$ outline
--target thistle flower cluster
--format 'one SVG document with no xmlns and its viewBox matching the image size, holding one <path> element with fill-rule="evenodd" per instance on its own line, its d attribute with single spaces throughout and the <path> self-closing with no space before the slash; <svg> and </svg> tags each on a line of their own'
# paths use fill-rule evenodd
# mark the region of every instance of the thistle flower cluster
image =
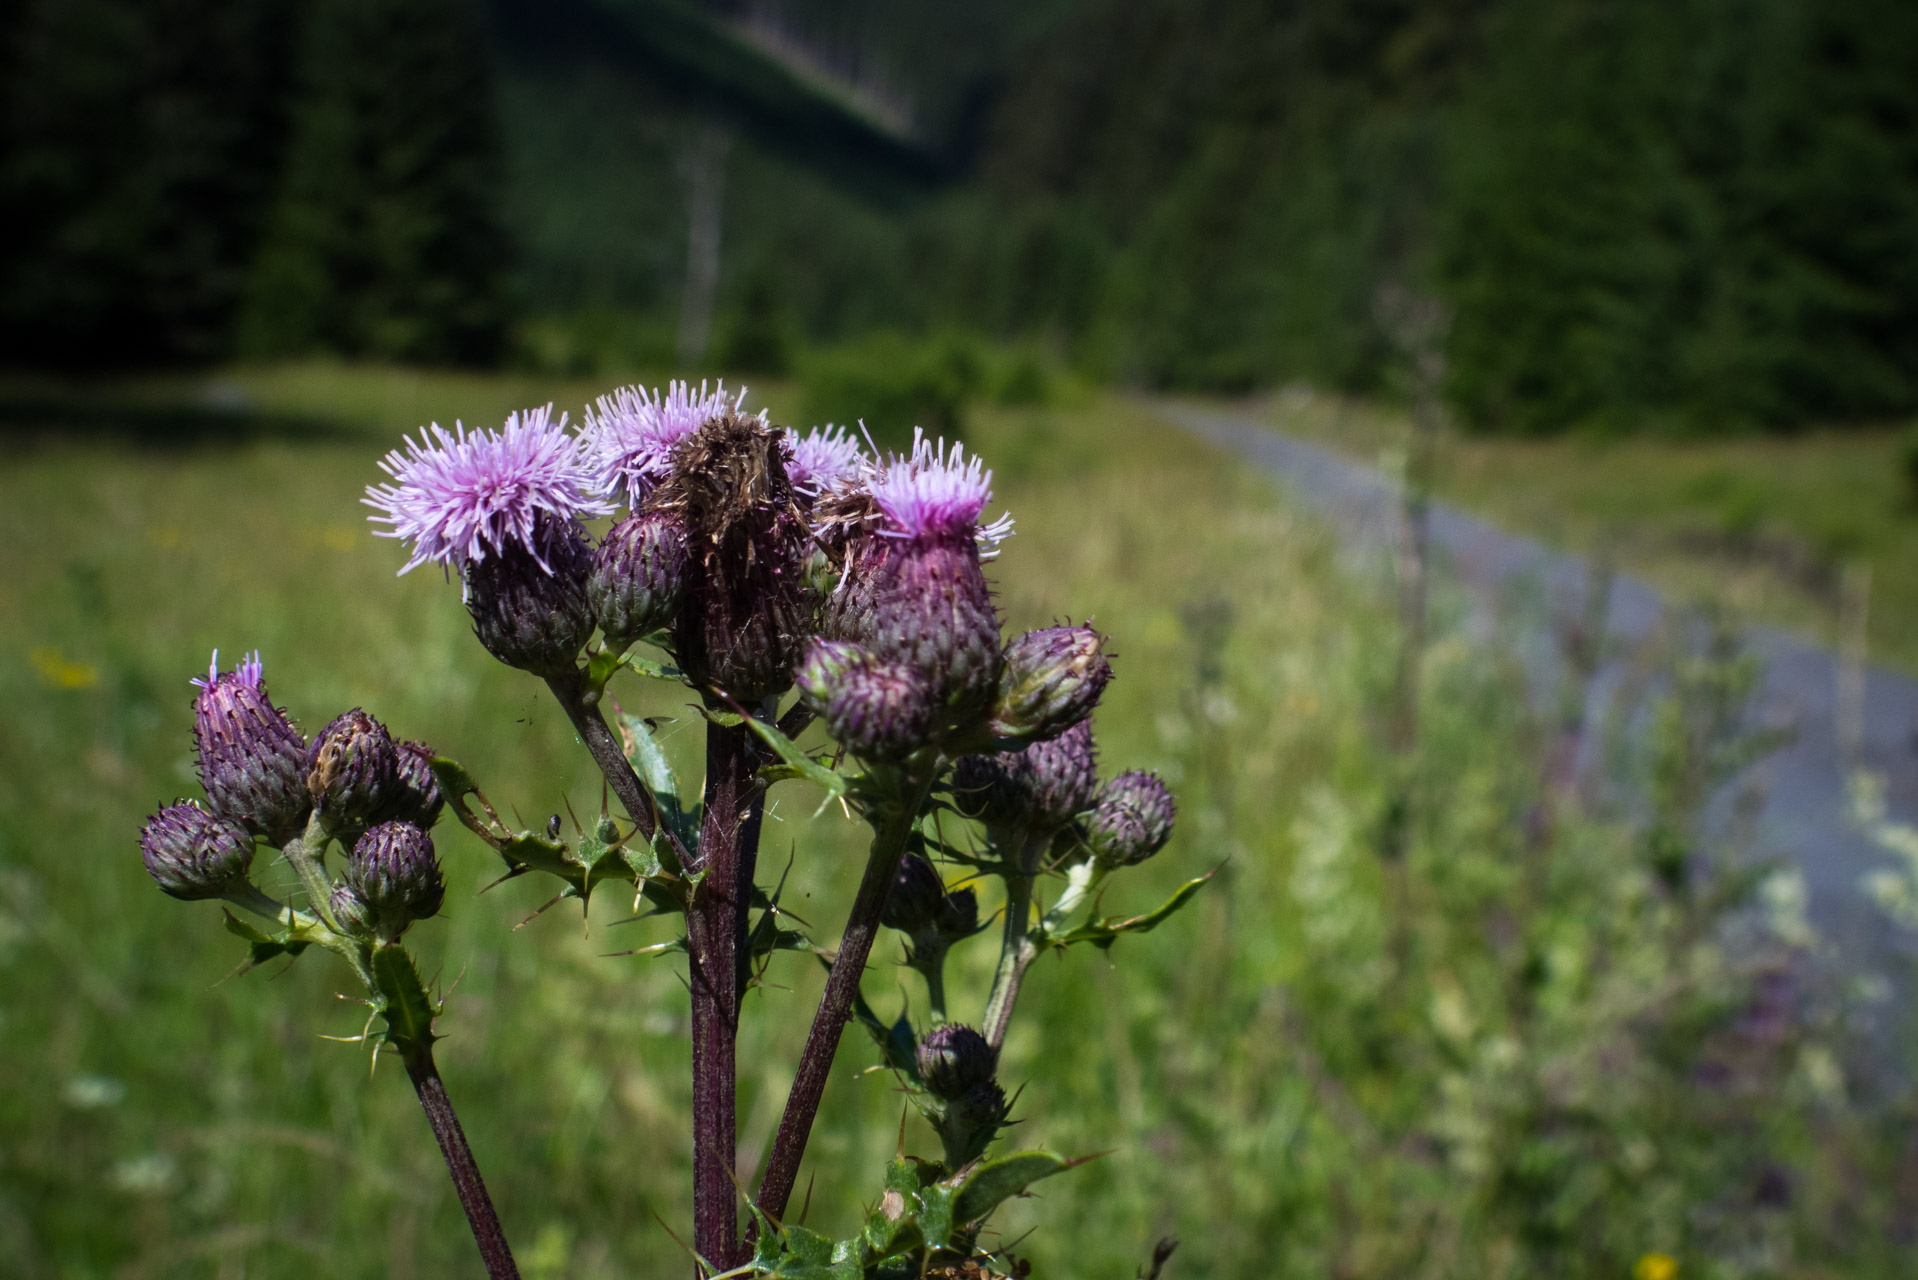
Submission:
<svg viewBox="0 0 1918 1280">
<path fill-rule="evenodd" d="M 206 679 L 195 679 L 196 768 L 207 800 L 180 800 L 150 817 L 140 837 L 143 860 L 154 881 L 171 896 L 186 899 L 223 899 L 277 916 L 285 909 L 250 880 L 259 842 L 309 861 L 321 878 L 326 844 L 337 839 L 350 853 L 345 881 L 310 907 L 351 933 L 365 920 L 364 935 L 391 942 L 413 921 L 438 912 L 444 887 L 427 833 L 445 802 L 429 765 L 434 751 L 420 742 L 395 742 L 384 724 L 357 707 L 337 717 L 309 742 L 269 697 L 257 651 L 228 672 L 219 671 L 217 651 Z M 368 858 L 383 870 L 369 877 L 355 871 Z"/>
<path fill-rule="evenodd" d="M 143 860 L 161 889 L 177 898 L 231 900 L 275 921 L 276 936 L 251 933 L 254 960 L 319 944 L 350 960 L 412 1074 L 493 1277 L 515 1274 L 502 1230 L 431 1067 L 435 1005 L 401 944 L 410 925 L 441 910 L 446 885 L 431 832 L 452 790 L 456 816 L 520 874 L 553 873 L 583 903 L 601 881 L 623 878 L 662 915 L 683 915 L 693 1011 L 695 1240 L 701 1257 L 730 1273 L 795 1274 L 818 1261 L 812 1244 L 776 1226 L 785 1213 L 827 1075 L 881 925 L 902 933 L 930 1006 L 920 1035 L 907 1017 L 885 1029 L 880 1044 L 944 1149 L 910 1176 L 925 1192 L 863 1237 L 834 1246 L 864 1274 L 880 1274 L 924 1244 L 913 1266 L 980 1266 L 974 1244 L 993 1206 L 1069 1162 L 1047 1154 L 986 1178 L 987 1151 L 1009 1123 L 1010 1102 L 997 1074 L 1007 1020 L 1035 955 L 1090 939 L 1103 947 L 1149 918 L 1098 920 L 1090 890 L 1107 875 L 1153 856 L 1171 835 L 1174 802 L 1156 775 L 1130 770 L 1100 786 L 1091 717 L 1112 675 L 1104 634 L 1072 622 L 1006 638 L 985 569 L 1013 528 L 1009 515 L 992 516 L 992 473 L 961 445 L 916 435 L 908 451 L 884 454 L 839 426 L 799 434 L 743 409 L 743 394 L 673 382 L 663 391 L 626 387 L 597 400 L 576 431 L 548 408 L 513 413 L 498 430 L 430 427 L 382 460 L 387 481 L 366 489 L 379 533 L 407 544 L 400 574 L 429 563 L 458 576 L 477 639 L 500 661 L 546 680 L 635 828 L 606 815 L 576 840 L 508 829 L 461 769 L 353 707 L 308 740 L 269 698 L 257 654 L 227 673 L 215 661 L 194 704 L 204 802 L 182 800 L 155 813 L 141 836 Z M 755 984 L 765 947 L 832 955 L 830 973 L 756 1201 L 765 1238 L 749 1264 L 735 1225 L 736 1053 L 739 1003 Z M 837 949 L 815 946 L 752 878 L 766 787 L 793 775 L 822 781 L 875 831 L 862 883 Z M 644 720 L 624 716 L 625 752 L 597 705 L 621 667 L 686 682 L 705 700 L 709 777 L 701 806 L 670 777 Z M 947 1020 L 944 969 L 949 950 L 983 933 L 978 882 L 1004 882 L 999 966 L 977 1025 Z M 252 879 L 260 843 L 279 851 L 298 878 L 304 904 L 270 899 Z M 984 845 L 954 846 L 939 821 L 951 811 L 980 824 Z M 792 739 L 814 722 L 835 745 L 809 753 Z M 1042 875 L 1066 878 L 1049 908 L 1036 897 Z M 640 643 L 662 648 L 671 666 L 626 656 Z M 965 883 L 948 885 L 945 862 L 967 864 Z"/>
</svg>

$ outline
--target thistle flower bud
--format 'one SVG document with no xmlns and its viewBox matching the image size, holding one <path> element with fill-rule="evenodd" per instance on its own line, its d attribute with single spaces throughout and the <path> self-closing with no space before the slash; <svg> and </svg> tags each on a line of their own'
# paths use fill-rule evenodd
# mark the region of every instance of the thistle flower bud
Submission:
<svg viewBox="0 0 1918 1280">
<path fill-rule="evenodd" d="M 417 741 L 404 741 L 395 744 L 396 762 L 396 786 L 392 799 L 378 819 L 406 821 L 424 831 L 430 831 L 440 815 L 445 799 L 429 764 L 437 753 L 427 744 Z"/>
<path fill-rule="evenodd" d="M 881 915 L 882 924 L 909 934 L 935 934 L 941 930 L 946 918 L 946 890 L 942 875 L 922 856 L 908 853 L 900 859 L 893 883 Z"/>
<path fill-rule="evenodd" d="M 1028 632 L 1008 646 L 991 723 L 993 732 L 1002 737 L 1042 741 L 1059 735 L 1090 716 L 1111 676 L 1111 667 L 1101 652 L 1105 637 L 1088 625 L 1052 627 Z"/>
<path fill-rule="evenodd" d="M 216 817 L 190 801 L 179 801 L 151 816 L 142 831 L 140 844 L 146 869 L 165 894 L 185 900 L 222 898 L 245 886 L 255 851 L 253 836 L 240 824 Z"/>
<path fill-rule="evenodd" d="M 828 733 L 857 755 L 875 760 L 898 760 L 912 754 L 929 740 L 933 727 L 933 707 L 926 683 L 914 668 L 898 663 L 881 661 L 859 646 L 842 642 L 814 642 L 794 677 L 800 691 L 824 722 Z"/>
<path fill-rule="evenodd" d="M 608 644 L 620 650 L 649 634 L 668 627 L 674 622 L 681 604 L 689 554 L 683 522 L 670 512 L 650 511 L 630 516 L 613 527 L 595 551 L 586 589 L 590 609 Z"/>
<path fill-rule="evenodd" d="M 391 943 L 414 921 L 435 915 L 442 905 L 445 885 L 430 836 L 408 822 L 389 821 L 369 829 L 358 840 L 345 863 L 341 882 L 335 889 L 332 906 L 343 927 Z"/>
<path fill-rule="evenodd" d="M 570 674 L 593 629 L 593 616 L 587 602 L 586 585 L 592 561 L 578 530 L 543 518 L 536 526 L 533 542 L 541 552 L 518 540 L 505 543 L 483 559 L 469 561 L 464 568 L 468 606 L 479 640 L 494 656 L 507 665 L 547 678 Z"/>
<path fill-rule="evenodd" d="M 1090 720 L 1083 720 L 1054 739 L 1033 744 L 1018 751 L 960 757 L 953 780 L 954 801 L 961 812 L 996 827 L 1042 832 L 1060 827 L 1092 804 L 1097 785 L 1095 751 Z"/>
<path fill-rule="evenodd" d="M 1144 771 L 1128 771 L 1111 780 L 1101 791 L 1099 801 L 1086 827 L 1087 840 L 1100 864 L 1110 867 L 1134 865 L 1152 856 L 1165 845 L 1171 834 L 1176 814 L 1176 801 L 1156 774 Z"/>
<path fill-rule="evenodd" d="M 307 753 L 307 785 L 323 829 L 331 835 L 361 831 L 400 797 L 399 758 L 387 729 L 376 719 L 357 707 L 335 718 L 313 741 Z"/>
<path fill-rule="evenodd" d="M 996 1070 L 997 1054 L 983 1035 L 972 1028 L 959 1023 L 946 1023 L 930 1030 L 920 1042 L 916 1052 L 917 1070 L 928 1091 L 936 1097 L 949 1101 L 962 1098 L 977 1087 L 991 1083 Z"/>
<path fill-rule="evenodd" d="M 311 805 L 305 781 L 306 741 L 269 699 L 257 650 L 230 673 L 219 673 L 216 650 L 207 680 L 192 682 L 202 690 L 195 699 L 195 734 L 198 757 L 197 769 L 213 815 L 235 822 L 278 847 L 302 831 Z"/>
<path fill-rule="evenodd" d="M 997 695 L 1002 664 L 998 617 L 982 567 L 980 539 L 996 542 L 1009 528 L 1003 520 L 983 530 L 977 521 L 990 497 L 990 474 L 959 448 L 936 445 L 919 437 L 910 457 L 893 457 L 872 479 L 867 493 L 875 513 L 871 527 L 860 528 L 847 580 L 830 599 L 825 622 L 828 635 L 864 645 L 880 659 L 912 666 L 928 684 L 942 729 L 964 734 L 980 728 Z"/>
<path fill-rule="evenodd" d="M 971 936 L 979 930 L 978 906 L 976 893 L 970 886 L 948 892 L 945 901 L 939 928 L 949 942 Z"/>
</svg>

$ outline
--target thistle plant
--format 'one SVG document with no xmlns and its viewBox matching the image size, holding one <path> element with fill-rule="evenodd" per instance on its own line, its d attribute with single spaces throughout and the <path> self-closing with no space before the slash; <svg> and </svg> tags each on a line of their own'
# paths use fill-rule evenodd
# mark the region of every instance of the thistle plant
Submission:
<svg viewBox="0 0 1918 1280">
<path fill-rule="evenodd" d="M 1206 882 L 1193 878 L 1154 912 L 1123 919 L 1097 913 L 1106 882 L 1161 850 L 1172 832 L 1175 802 L 1157 777 L 1133 770 L 1100 784 L 1091 717 L 1112 672 L 1099 631 L 1069 623 L 1006 639 L 984 569 L 1013 528 L 1009 516 L 988 520 L 992 474 L 962 447 L 916 437 L 910 452 L 877 457 L 841 428 L 799 433 L 743 411 L 743 397 L 675 383 L 661 393 L 630 387 L 599 399 L 576 431 L 544 409 L 513 414 L 498 431 L 432 428 L 381 462 L 389 478 L 366 493 L 380 532 L 407 546 L 402 572 L 433 564 L 457 579 L 478 640 L 496 659 L 545 683 L 620 806 L 577 833 L 514 829 L 454 758 L 393 735 L 364 709 L 344 711 L 309 741 L 270 700 L 258 656 L 200 682 L 194 710 L 205 801 L 180 800 L 149 819 L 141 849 L 156 883 L 176 899 L 221 899 L 266 923 L 225 916 L 255 964 L 319 947 L 348 964 L 371 1011 L 362 1039 L 397 1054 L 411 1075 L 491 1276 L 517 1275 L 504 1234 L 432 1059 L 443 1009 L 406 948 L 407 931 L 438 913 L 446 892 L 432 829 L 444 810 L 503 861 L 507 877 L 548 876 L 583 906 L 608 883 L 683 931 L 645 951 L 684 956 L 691 1009 L 693 1246 L 703 1275 L 1000 1275 L 1009 1265 L 982 1247 L 982 1229 L 1000 1203 L 1077 1162 L 1040 1149 L 997 1154 L 1015 1105 L 996 1073 L 1021 986 L 1038 954 L 1152 930 Z M 786 1219 L 839 1040 L 855 1019 L 939 1140 L 936 1154 L 900 1154 L 880 1175 L 863 1228 L 835 1242 Z M 757 1188 L 736 1178 L 736 1044 L 744 1002 L 776 950 L 808 953 L 827 965 L 826 982 Z M 810 937 L 758 875 L 760 834 L 769 788 L 790 781 L 815 788 L 872 828 L 867 862 L 835 943 Z M 705 779 L 696 796 L 678 780 L 649 720 L 622 712 L 608 692 L 614 679 L 660 680 L 688 691 L 705 723 Z M 903 935 L 902 962 L 924 982 L 926 1017 L 879 1019 L 860 991 L 882 929 Z M 1001 955 L 972 1022 L 956 1020 L 944 977 L 950 951 L 996 933 Z M 294 869 L 300 892 L 280 902 L 254 883 L 262 843 Z M 1004 884 L 998 929 L 981 919 L 979 885 Z"/>
</svg>

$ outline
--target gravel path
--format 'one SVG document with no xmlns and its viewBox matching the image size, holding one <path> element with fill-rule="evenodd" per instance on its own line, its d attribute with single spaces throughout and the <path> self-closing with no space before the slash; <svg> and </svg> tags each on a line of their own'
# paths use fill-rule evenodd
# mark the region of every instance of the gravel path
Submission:
<svg viewBox="0 0 1918 1280">
<path fill-rule="evenodd" d="M 1810 894 L 1809 916 L 1844 970 L 1885 972 L 1893 955 L 1912 949 L 1859 886 L 1862 876 L 1890 859 L 1850 823 L 1846 779 L 1837 738 L 1839 663 L 1833 652 L 1776 629 L 1759 627 L 1749 632 L 1750 647 L 1767 664 L 1759 702 L 1763 715 L 1795 725 L 1796 740 L 1763 765 L 1767 799 L 1760 821 L 1759 852 L 1794 859 L 1801 868 Z M 1397 534 L 1397 486 L 1378 472 L 1237 414 L 1168 403 L 1160 410 L 1170 422 L 1269 471 L 1288 495 L 1330 521 L 1352 546 L 1385 549 Z M 1434 503 L 1430 516 L 1436 581 L 1477 597 L 1476 615 L 1488 624 L 1496 615 L 1498 600 L 1516 585 L 1531 584 L 1568 606 L 1584 597 L 1586 562 L 1493 527 L 1457 509 Z M 1918 820 L 1918 681 L 1873 666 L 1865 672 L 1862 762 L 1885 777 L 1893 817 Z M 1632 641 L 1652 631 L 1666 611 L 1664 599 L 1644 582 L 1620 574 L 1613 590 L 1608 623 L 1612 641 Z"/>
</svg>

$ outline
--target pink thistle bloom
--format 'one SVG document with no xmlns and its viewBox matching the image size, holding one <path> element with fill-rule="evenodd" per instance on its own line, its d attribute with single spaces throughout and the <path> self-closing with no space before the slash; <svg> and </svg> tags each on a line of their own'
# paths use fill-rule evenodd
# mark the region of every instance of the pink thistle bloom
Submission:
<svg viewBox="0 0 1918 1280">
<path fill-rule="evenodd" d="M 458 422 L 453 434 L 432 423 L 430 443 L 406 440 L 407 450 L 392 450 L 379 464 L 395 483 L 368 487 L 364 502 L 380 513 L 369 519 L 392 527 L 375 533 L 409 541 L 413 552 L 400 574 L 429 562 L 460 568 L 504 551 L 510 542 L 520 542 L 547 573 L 552 571 L 543 557 L 545 530 L 569 526 L 580 517 L 607 514 L 612 506 L 594 495 L 592 470 L 575 437 L 565 430 L 565 415 L 554 422 L 551 406 L 511 413 L 500 431 L 468 431 Z"/>
<path fill-rule="evenodd" d="M 869 484 L 869 492 L 890 526 L 878 531 L 887 536 L 923 542 L 966 533 L 978 542 L 981 559 L 990 559 L 1013 530 L 1009 513 L 984 526 L 978 522 L 991 497 L 991 474 L 976 455 L 968 457 L 960 443 L 932 442 L 916 427 L 914 445 L 909 457 L 894 455 Z"/>
<path fill-rule="evenodd" d="M 743 389 L 729 399 L 722 381 L 710 394 L 704 381 L 696 394 L 685 381 L 670 382 L 664 393 L 637 386 L 621 388 L 599 399 L 588 411 L 580 439 L 597 489 L 610 497 L 624 491 L 628 504 L 634 506 L 669 473 L 673 449 L 707 422 L 730 411 L 740 412 L 747 391 Z"/>
<path fill-rule="evenodd" d="M 243 657 L 232 673 L 233 679 L 246 688 L 257 690 L 263 686 L 263 665 L 260 655 L 260 651 L 256 649 Z M 218 650 L 214 648 L 208 675 L 205 680 L 195 677 L 190 680 L 191 684 L 198 688 L 210 690 L 219 681 Z"/>
<path fill-rule="evenodd" d="M 860 452 L 858 439 L 843 428 L 829 424 L 825 427 L 816 427 L 804 437 L 794 435 L 791 441 L 791 454 L 787 463 L 787 473 L 793 487 L 809 495 L 816 496 L 841 481 L 856 477 L 869 465 Z"/>
</svg>

